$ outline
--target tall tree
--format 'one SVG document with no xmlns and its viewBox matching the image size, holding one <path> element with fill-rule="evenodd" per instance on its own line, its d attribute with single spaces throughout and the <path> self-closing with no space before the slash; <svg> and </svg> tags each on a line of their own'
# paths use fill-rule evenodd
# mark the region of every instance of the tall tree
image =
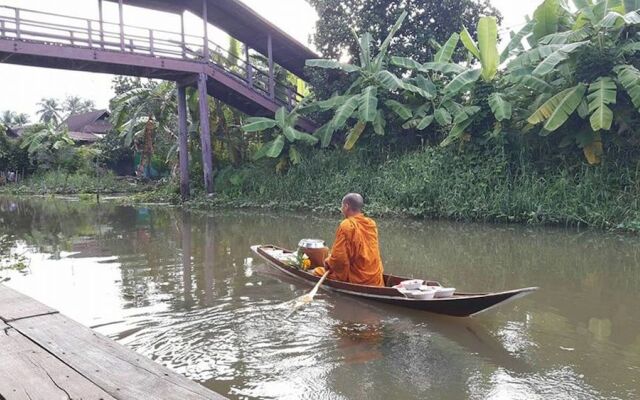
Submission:
<svg viewBox="0 0 640 400">
<path fill-rule="evenodd" d="M 357 58 L 359 53 L 359 46 L 352 30 L 361 35 L 366 31 L 372 34 L 373 44 L 379 46 L 385 38 L 389 27 L 393 25 L 402 10 L 408 11 L 407 19 L 396 35 L 396 40 L 391 44 L 390 52 L 397 56 L 411 57 L 415 60 L 422 63 L 432 59 L 438 49 L 437 43 L 442 43 L 448 39 L 452 33 L 457 32 L 464 26 L 476 26 L 481 15 L 491 15 L 501 18 L 500 13 L 491 5 L 489 0 L 307 0 L 318 12 L 319 17 L 313 41 L 324 57 L 338 59 L 345 55 Z"/>
<path fill-rule="evenodd" d="M 175 129 L 176 102 L 175 95 L 175 85 L 170 82 L 153 82 L 141 88 L 135 88 L 118 96 L 112 100 L 113 112 L 111 117 L 114 123 L 114 127 L 119 131 L 127 147 L 134 146 L 141 152 L 142 158 L 139 167 L 139 174 L 146 174 L 154 152 L 154 137 L 159 133 L 171 137 Z"/>
<path fill-rule="evenodd" d="M 37 114 L 39 117 L 41 122 L 47 123 L 51 123 L 57 125 L 61 122 L 62 118 L 61 116 L 62 108 L 60 104 L 57 99 L 51 98 L 44 98 L 36 105 L 40 108 L 37 110 Z"/>
<path fill-rule="evenodd" d="M 29 123 L 30 119 L 28 115 L 23 113 L 18 113 L 14 111 L 6 110 L 1 114 L 0 119 L 0 123 L 6 127 L 21 126 Z"/>
<path fill-rule="evenodd" d="M 62 107 L 63 111 L 67 117 L 74 114 L 83 113 L 95 110 L 95 103 L 91 100 L 82 98 L 78 96 L 68 96 L 64 101 Z"/>
</svg>

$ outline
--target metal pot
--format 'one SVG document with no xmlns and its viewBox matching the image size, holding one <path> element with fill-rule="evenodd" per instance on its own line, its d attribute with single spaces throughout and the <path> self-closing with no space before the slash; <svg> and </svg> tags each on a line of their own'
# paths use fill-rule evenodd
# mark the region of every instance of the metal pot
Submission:
<svg viewBox="0 0 640 400">
<path fill-rule="evenodd" d="M 328 256 L 329 250 L 325 245 L 324 240 L 318 239 L 302 239 L 298 245 L 301 250 L 308 256 L 311 262 L 311 266 L 314 267 L 322 266 L 324 259 Z"/>
<path fill-rule="evenodd" d="M 306 249 L 317 249 L 324 248 L 325 246 L 325 241 L 320 239 L 303 239 L 298 243 L 298 247 Z"/>
</svg>

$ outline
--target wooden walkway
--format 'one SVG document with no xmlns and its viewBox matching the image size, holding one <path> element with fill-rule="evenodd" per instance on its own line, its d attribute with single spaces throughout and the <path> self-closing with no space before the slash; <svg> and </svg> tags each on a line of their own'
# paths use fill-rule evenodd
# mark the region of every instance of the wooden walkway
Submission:
<svg viewBox="0 0 640 400">
<path fill-rule="evenodd" d="M 190 380 L 99 334 L 52 309 L 6 286 L 0 285 L 0 400 L 55 400 L 59 399 L 108 400 L 149 400 L 153 399 L 178 400 L 224 399 L 225 398 Z"/>
</svg>

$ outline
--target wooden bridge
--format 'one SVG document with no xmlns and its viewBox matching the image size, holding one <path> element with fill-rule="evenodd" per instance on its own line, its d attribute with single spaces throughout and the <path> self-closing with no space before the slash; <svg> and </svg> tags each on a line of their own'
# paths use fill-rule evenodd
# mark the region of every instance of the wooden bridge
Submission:
<svg viewBox="0 0 640 400">
<path fill-rule="evenodd" d="M 287 71 L 304 79 L 304 60 L 317 57 L 313 52 L 264 19 L 238 0 L 106 0 L 119 3 L 119 23 L 105 21 L 103 17 L 103 0 L 97 0 L 99 19 L 85 19 L 0 5 L 0 62 L 22 65 L 143 77 L 175 81 L 178 85 L 181 188 L 184 196 L 188 196 L 188 171 L 186 102 L 185 87 L 197 86 L 200 96 L 201 127 L 200 134 L 203 154 L 204 182 L 208 193 L 212 192 L 212 166 L 207 94 L 247 114 L 257 116 L 272 115 L 281 106 L 294 107 L 302 98 L 295 85 L 285 79 L 278 79 L 277 69 Z M 123 9 L 124 4 L 174 13 L 180 16 L 180 28 L 173 31 L 125 25 Z M 208 23 L 216 26 L 244 44 L 243 56 L 239 56 L 210 40 L 208 33 Z M 184 14 L 188 11 L 202 18 L 204 37 L 185 34 Z M 298 127 L 311 132 L 315 128 L 310 121 L 301 119 Z"/>
</svg>

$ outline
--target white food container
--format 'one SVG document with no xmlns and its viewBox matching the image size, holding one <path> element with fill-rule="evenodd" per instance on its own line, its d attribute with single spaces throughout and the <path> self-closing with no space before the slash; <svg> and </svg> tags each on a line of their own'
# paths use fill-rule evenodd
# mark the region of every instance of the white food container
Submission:
<svg viewBox="0 0 640 400">
<path fill-rule="evenodd" d="M 424 281 L 422 280 L 415 279 L 413 280 L 406 280 L 401 282 L 399 285 L 405 289 L 410 290 L 418 290 L 423 285 Z"/>
<path fill-rule="evenodd" d="M 451 288 L 437 287 L 435 291 L 435 298 L 445 298 L 452 297 L 456 290 L 455 288 Z"/>
<path fill-rule="evenodd" d="M 433 299 L 435 294 L 435 291 L 434 291 L 413 290 L 409 291 L 408 292 L 409 297 L 416 299 L 422 300 L 426 300 Z"/>
</svg>

